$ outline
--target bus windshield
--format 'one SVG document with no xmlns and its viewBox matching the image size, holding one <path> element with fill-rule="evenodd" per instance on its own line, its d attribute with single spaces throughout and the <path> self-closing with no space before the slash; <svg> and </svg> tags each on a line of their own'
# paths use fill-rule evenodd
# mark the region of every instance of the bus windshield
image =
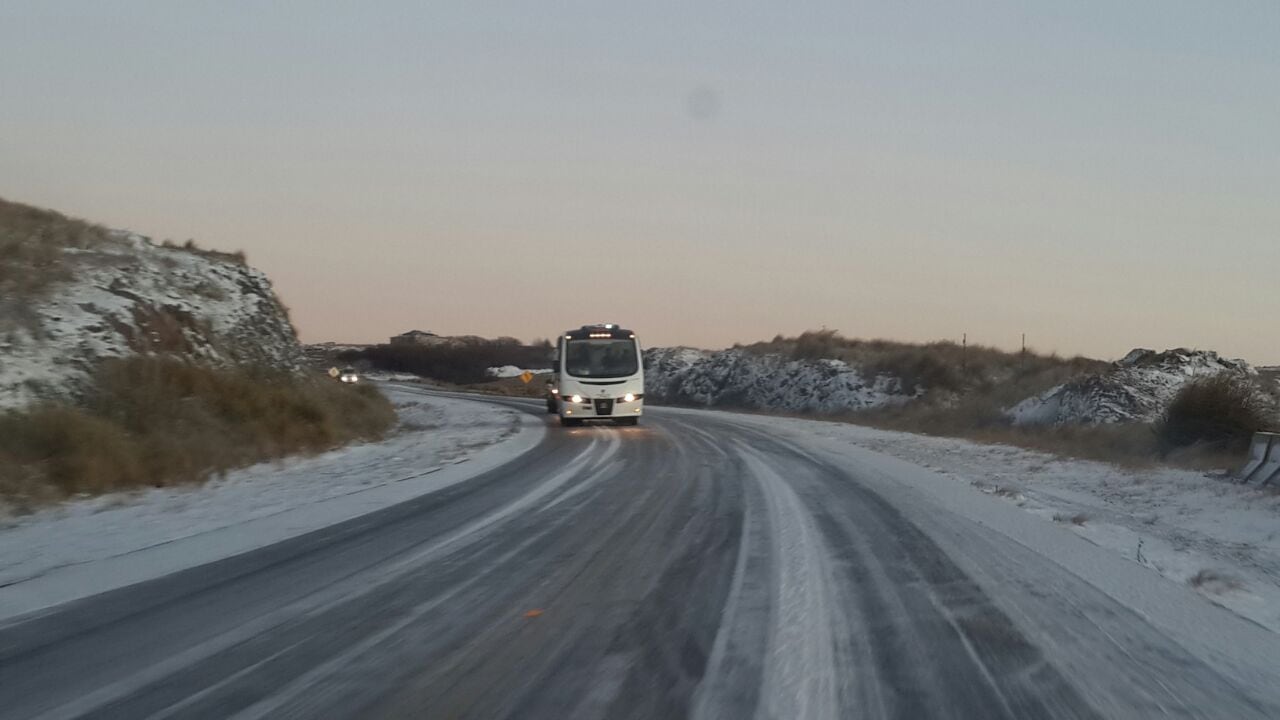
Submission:
<svg viewBox="0 0 1280 720">
<path fill-rule="evenodd" d="M 606 338 L 604 339 L 576 339 L 567 341 L 564 369 L 567 374 L 572 376 L 605 378 L 624 377 L 636 374 L 639 369 L 635 340 Z"/>
</svg>

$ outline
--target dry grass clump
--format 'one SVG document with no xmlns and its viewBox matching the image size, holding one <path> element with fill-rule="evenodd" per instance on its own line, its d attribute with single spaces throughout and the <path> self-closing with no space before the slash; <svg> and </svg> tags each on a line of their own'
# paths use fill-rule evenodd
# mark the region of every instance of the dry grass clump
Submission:
<svg viewBox="0 0 1280 720">
<path fill-rule="evenodd" d="M 1157 438 L 1151 425 L 1139 423 L 1090 425 L 1036 426 L 1014 426 L 1003 412 L 1006 402 L 992 395 L 972 395 L 959 398 L 948 404 L 917 401 L 906 405 L 859 412 L 841 417 L 846 421 L 892 430 L 966 439 L 989 444 L 1006 444 L 1065 457 L 1106 462 L 1128 467 L 1147 467 L 1159 459 Z M 1176 459 L 1182 464 L 1201 464 L 1224 467 L 1231 462 L 1224 460 L 1220 466 L 1197 455 Z"/>
<path fill-rule="evenodd" d="M 172 359 L 134 358 L 104 362 L 98 373 L 95 393 L 80 407 L 49 405 L 0 415 L 0 496 L 19 507 L 79 493 L 97 493 L 142 486 L 159 486 L 200 481 L 227 470 L 290 454 L 323 451 L 353 440 L 378 439 L 395 423 L 394 409 L 374 386 L 350 387 L 325 379 L 246 369 L 213 369 Z"/>
<path fill-rule="evenodd" d="M 67 248 L 88 249 L 98 246 L 110 239 L 109 231 L 100 226 L 64 216 L 58 213 L 0 199 L 0 298 L 19 300 L 31 297 L 55 282 L 69 279 L 70 275 L 62 259 L 62 251 Z"/>
<path fill-rule="evenodd" d="M 1226 446 L 1201 442 L 1169 449 L 1162 439 L 1161 423 L 1124 423 L 1089 425 L 1013 426 L 1002 410 L 1008 403 L 989 395 L 973 395 L 955 399 L 951 404 L 932 403 L 924 399 L 902 406 L 865 411 L 844 416 L 842 420 L 886 429 L 948 437 L 957 437 L 990 444 L 1004 444 L 1064 457 L 1105 462 L 1129 468 L 1148 467 L 1161 462 L 1184 468 L 1205 471 L 1218 471 L 1240 465 L 1247 447 L 1247 441 Z"/>
<path fill-rule="evenodd" d="M 66 216 L 54 211 L 0 199 L 0 310 L 21 310 L 19 306 L 5 308 L 37 296 L 52 284 L 72 280 L 72 271 L 62 251 L 69 249 L 88 250 L 100 248 L 114 241 L 111 231 L 102 226 Z M 189 240 L 180 245 L 166 241 L 162 244 L 166 247 L 183 250 L 221 261 L 246 264 L 246 257 L 242 250 L 230 253 L 204 249 Z"/>
<path fill-rule="evenodd" d="M 1239 579 L 1212 569 L 1202 569 L 1188 579 L 1188 584 L 1192 587 L 1213 594 L 1224 594 L 1243 589 L 1246 585 Z"/>
<path fill-rule="evenodd" d="M 1078 513 L 1069 516 L 1061 513 L 1055 513 L 1053 517 L 1053 521 L 1060 523 L 1070 523 L 1077 526 L 1084 526 L 1088 520 L 1088 516 L 1082 513 Z"/>
<path fill-rule="evenodd" d="M 161 247 L 185 251 L 211 259 L 243 265 L 247 264 L 247 254 L 242 250 L 227 252 L 200 247 L 193 239 L 188 239 L 180 244 L 168 239 L 161 241 Z"/>
<path fill-rule="evenodd" d="M 76 408 L 44 405 L 22 413 L 8 413 L 0 417 L 0 493 L 26 502 L 43 501 L 77 492 L 99 493 L 112 489 L 146 484 L 137 443 L 120 427 Z"/>
<path fill-rule="evenodd" d="M 1044 355 L 1033 352 L 1008 352 L 980 345 L 963 345 L 948 341 L 914 344 L 884 340 L 866 340 L 842 337 L 836 330 L 805 331 L 794 339 L 778 336 L 771 341 L 737 347 L 750 352 L 760 354 L 778 354 L 798 359 L 838 359 L 858 368 L 871 377 L 882 375 L 898 378 L 906 392 L 915 393 L 923 391 L 958 392 L 1008 387 L 1010 383 L 1017 383 L 1021 399 L 1059 384 L 1080 374 L 1103 371 L 1108 365 L 1104 362 L 1081 357 L 1063 358 L 1054 354 Z"/>
<path fill-rule="evenodd" d="M 1242 453 L 1248 450 L 1253 433 L 1276 428 L 1275 409 L 1271 398 L 1250 379 L 1234 373 L 1221 373 L 1187 382 L 1179 391 L 1166 410 L 1156 428 L 1162 454 L 1166 455 L 1184 448 L 1199 447 L 1215 451 Z"/>
</svg>

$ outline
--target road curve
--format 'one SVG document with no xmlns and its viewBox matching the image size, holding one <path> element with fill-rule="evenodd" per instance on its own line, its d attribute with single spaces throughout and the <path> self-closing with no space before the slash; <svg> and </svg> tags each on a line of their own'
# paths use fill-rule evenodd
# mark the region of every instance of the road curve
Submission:
<svg viewBox="0 0 1280 720">
<path fill-rule="evenodd" d="M 654 412 L 638 427 L 555 428 L 540 446 L 497 470 L 421 498 L 262 549 L 62 606 L 0 628 L 0 718 L 779 718 L 911 718 L 1280 717 L 1276 705 L 1190 653 L 1134 613 L 1033 553 L 980 526 L 887 498 L 859 477 L 790 442 L 723 415 Z"/>
</svg>

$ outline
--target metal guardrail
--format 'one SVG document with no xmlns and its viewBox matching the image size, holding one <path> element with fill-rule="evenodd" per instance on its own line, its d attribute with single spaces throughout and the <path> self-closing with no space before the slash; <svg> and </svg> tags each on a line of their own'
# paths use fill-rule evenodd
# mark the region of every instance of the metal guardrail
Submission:
<svg viewBox="0 0 1280 720">
<path fill-rule="evenodd" d="M 1245 483 L 1257 480 L 1264 486 L 1275 480 L 1280 479 L 1280 434 L 1259 432 L 1254 434 L 1250 449 L 1249 459 L 1237 475 L 1240 482 Z"/>
</svg>

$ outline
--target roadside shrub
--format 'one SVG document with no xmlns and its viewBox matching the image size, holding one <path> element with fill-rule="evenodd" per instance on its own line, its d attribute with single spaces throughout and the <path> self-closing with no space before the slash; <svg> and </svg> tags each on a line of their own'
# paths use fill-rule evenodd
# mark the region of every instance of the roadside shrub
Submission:
<svg viewBox="0 0 1280 720">
<path fill-rule="evenodd" d="M 247 256 L 243 250 L 237 250 L 229 252 L 210 249 L 202 247 L 196 243 L 194 239 L 188 239 L 180 244 L 168 239 L 161 241 L 160 246 L 169 249 L 181 250 L 215 260 L 242 265 L 247 265 Z"/>
<path fill-rule="evenodd" d="M 1224 452 L 1242 452 L 1247 450 L 1252 434 L 1272 426 L 1274 419 L 1272 415 L 1273 409 L 1266 396 L 1247 378 L 1229 372 L 1187 382 L 1175 396 L 1156 428 L 1162 454 L 1167 455 L 1174 450 L 1196 446 Z"/>
<path fill-rule="evenodd" d="M 140 357 L 105 362 L 97 373 L 94 394 L 80 407 L 48 405 L 0 415 L 0 495 L 20 504 L 79 493 L 97 493 L 138 486 L 157 486 L 200 481 L 227 470 L 291 454 L 323 451 L 353 440 L 369 440 L 381 437 L 395 422 L 395 410 L 374 386 L 349 387 L 318 376 L 301 376 L 244 368 L 214 369 L 172 359 Z"/>
<path fill-rule="evenodd" d="M 1013 426 L 1003 411 L 1004 405 L 988 395 L 962 397 L 949 405 L 919 401 L 903 406 L 857 412 L 839 418 L 844 421 L 886 429 L 945 437 L 955 437 L 991 444 L 1006 444 L 1066 457 L 1108 462 L 1129 467 L 1151 465 L 1159 456 L 1156 434 L 1150 424 L 1136 423 L 1092 425 L 1034 426 Z M 1230 462 L 1213 465 L 1220 457 L 1179 457 L 1180 464 L 1221 467 Z"/>
<path fill-rule="evenodd" d="M 545 368 L 551 365 L 552 348 L 549 342 L 524 346 L 512 337 L 446 345 L 378 345 L 363 350 L 349 351 L 339 354 L 339 359 L 348 363 L 365 361 L 378 370 L 409 373 L 455 384 L 469 384 L 482 383 L 492 379 L 486 373 L 487 368 L 508 365 L 529 368 Z"/>
<path fill-rule="evenodd" d="M 886 375 L 898 378 L 904 391 L 911 394 L 930 389 L 956 390 L 965 386 L 966 365 L 952 362 L 945 354 L 934 351 L 934 345 L 893 349 L 872 359 L 862 367 L 869 376 Z"/>
<path fill-rule="evenodd" d="M 24 413 L 10 413 L 0 417 L 0 454 L 10 468 L 12 477 L 40 477 L 52 494 L 64 495 L 100 492 L 116 487 L 127 487 L 145 482 L 145 476 L 135 443 L 119 426 L 75 408 L 52 406 L 41 406 Z"/>
<path fill-rule="evenodd" d="M 839 357 L 839 351 L 845 344 L 844 338 L 840 337 L 837 330 L 824 329 L 815 331 L 805 331 L 794 340 L 794 345 L 791 354 L 794 359 L 800 359 L 813 360 Z"/>
</svg>

